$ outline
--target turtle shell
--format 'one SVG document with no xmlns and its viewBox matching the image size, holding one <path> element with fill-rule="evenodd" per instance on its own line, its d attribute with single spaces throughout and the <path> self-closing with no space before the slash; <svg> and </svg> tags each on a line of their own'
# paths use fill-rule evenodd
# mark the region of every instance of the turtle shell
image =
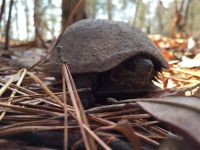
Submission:
<svg viewBox="0 0 200 150">
<path fill-rule="evenodd" d="M 168 64 L 161 54 L 160 51 L 146 35 L 141 31 L 133 26 L 123 22 L 107 20 L 86 19 L 77 22 L 66 28 L 63 34 L 60 38 L 56 46 L 63 46 L 63 55 L 66 60 L 70 70 L 73 74 L 80 73 L 99 72 L 103 72 L 111 69 L 123 62 L 131 57 L 136 56 L 141 54 L 147 56 L 152 59 L 156 70 L 158 71 L 163 68 L 167 68 Z M 50 57 L 50 63 L 54 66 L 62 62 L 55 47 Z M 54 71 L 59 67 L 54 67 Z"/>
</svg>

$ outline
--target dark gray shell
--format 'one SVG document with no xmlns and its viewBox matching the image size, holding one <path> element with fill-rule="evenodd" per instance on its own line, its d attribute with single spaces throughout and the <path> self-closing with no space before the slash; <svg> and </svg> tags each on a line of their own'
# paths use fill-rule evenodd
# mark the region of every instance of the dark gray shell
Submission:
<svg viewBox="0 0 200 150">
<path fill-rule="evenodd" d="M 101 72 L 102 72 L 113 68 L 129 58 L 139 54 L 145 54 L 151 57 L 157 70 L 161 70 L 161 68 L 167 68 L 168 66 L 166 61 L 161 54 L 159 49 L 151 42 L 145 34 L 138 29 L 126 23 L 115 21 L 106 20 L 102 20 L 86 19 L 77 22 L 66 28 L 63 34 L 60 38 L 57 46 L 63 46 L 63 53 L 72 74 L 73 73 Z M 55 47 L 50 57 L 50 63 L 55 65 L 61 62 Z M 54 73 L 58 67 L 54 67 Z"/>
</svg>

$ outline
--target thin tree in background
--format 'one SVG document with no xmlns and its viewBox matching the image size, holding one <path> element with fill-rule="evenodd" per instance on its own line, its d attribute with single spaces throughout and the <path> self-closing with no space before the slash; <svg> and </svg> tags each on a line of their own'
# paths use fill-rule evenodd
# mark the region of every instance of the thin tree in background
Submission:
<svg viewBox="0 0 200 150">
<path fill-rule="evenodd" d="M 112 0 L 107 0 L 107 7 L 108 19 L 111 20 L 112 20 Z"/>
<path fill-rule="evenodd" d="M 16 29 L 17 29 L 16 33 L 17 37 L 20 37 L 19 33 L 20 35 L 19 30 L 18 18 L 19 20 L 18 14 L 18 10 L 19 12 L 18 7 L 18 1 L 16 1 L 14 5 L 15 7 L 15 18 L 16 22 L 15 20 L 16 25 Z"/>
<path fill-rule="evenodd" d="M 5 45 L 5 49 L 8 50 L 9 49 L 10 41 L 10 27 L 12 12 L 12 8 L 14 1 L 12 0 L 10 2 L 9 9 L 9 13 L 7 22 L 6 27 L 6 32 Z"/>
<path fill-rule="evenodd" d="M 40 1 L 39 0 L 35 0 L 34 3 L 34 19 L 35 33 L 35 41 L 37 45 L 41 45 L 39 44 L 40 42 L 39 36 L 40 38 L 39 29 L 40 24 L 39 13 Z"/>
<path fill-rule="evenodd" d="M 136 3 L 136 8 L 134 17 L 133 22 L 134 26 L 136 23 L 136 22 L 138 15 L 140 5 L 140 1 L 137 0 Z"/>
<path fill-rule="evenodd" d="M 47 47 L 43 38 L 40 32 L 41 32 L 41 22 L 42 22 L 40 10 L 41 6 L 41 1 L 39 0 L 35 0 L 34 3 L 34 18 L 35 34 L 35 41 L 37 46 L 42 46 L 46 48 L 47 48 Z"/>
<path fill-rule="evenodd" d="M 24 9 L 26 21 L 26 29 L 27 35 L 27 39 L 29 39 L 29 31 L 30 33 L 29 24 L 29 13 L 28 4 L 27 0 L 24 0 L 24 5 L 25 5 Z"/>
<path fill-rule="evenodd" d="M 69 18 L 71 13 L 75 7 L 77 3 L 79 3 L 80 0 L 62 0 L 62 31 L 65 27 L 66 22 Z M 72 23 L 82 19 L 85 19 L 86 18 L 85 7 L 85 3 L 84 0 L 81 4 L 81 6 L 79 6 L 79 10 L 78 13 L 75 14 L 72 19 L 71 22 Z"/>
<path fill-rule="evenodd" d="M 147 18 L 147 16 L 149 11 L 148 4 L 149 6 L 148 2 L 147 4 L 140 0 L 138 0 L 134 2 L 136 6 L 135 10 L 135 14 L 133 16 L 132 21 L 131 19 L 130 23 L 139 28 L 141 28 L 145 29 L 147 33 L 150 33 L 150 27 L 149 25 L 151 24 L 151 20 Z"/>
<path fill-rule="evenodd" d="M 164 10 L 163 11 L 163 6 L 161 1 L 159 0 L 157 4 L 156 11 L 156 12 L 157 26 L 158 24 L 157 28 L 158 27 L 157 29 L 160 34 L 164 29 L 165 24 L 163 22 L 163 16 L 165 15 L 162 14 Z"/>
<path fill-rule="evenodd" d="M 86 0 L 87 14 L 89 17 L 94 19 L 95 17 L 96 19 L 97 7 L 97 0 Z"/>
<path fill-rule="evenodd" d="M 4 0 L 3 0 L 1 5 L 0 14 L 0 24 L 2 19 L 5 9 L 5 5 L 6 1 Z"/>
<path fill-rule="evenodd" d="M 182 0 L 178 8 L 178 3 L 179 2 L 175 1 L 175 12 L 174 25 L 171 32 L 171 36 L 174 37 L 176 32 L 183 34 L 185 29 L 184 29 L 186 25 L 188 17 L 189 7 L 190 9 L 189 5 L 190 7 L 191 0 Z"/>
<path fill-rule="evenodd" d="M 184 28 L 186 26 L 188 18 L 189 11 L 191 2 L 191 0 L 184 0 L 183 7 L 183 18 L 182 27 Z"/>
</svg>

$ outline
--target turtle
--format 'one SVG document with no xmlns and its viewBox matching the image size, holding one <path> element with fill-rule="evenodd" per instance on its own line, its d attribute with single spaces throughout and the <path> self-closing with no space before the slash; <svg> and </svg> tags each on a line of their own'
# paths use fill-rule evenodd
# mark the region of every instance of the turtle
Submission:
<svg viewBox="0 0 200 150">
<path fill-rule="evenodd" d="M 110 97 L 120 97 L 117 99 L 123 99 L 127 97 L 135 95 L 142 95 L 151 89 L 155 88 L 155 87 L 152 81 L 156 79 L 157 74 L 163 69 L 168 69 L 168 63 L 162 55 L 160 51 L 152 41 L 148 38 L 146 34 L 134 26 L 124 22 L 118 21 L 99 19 L 83 19 L 67 27 L 59 39 L 56 46 L 62 46 L 62 57 L 65 58 L 67 64 L 77 87 L 78 88 L 85 88 L 90 89 L 94 99 L 101 99 L 97 101 L 103 101 L 103 99 Z M 59 66 L 62 62 L 59 54 L 55 47 L 51 53 L 49 61 L 51 65 L 50 69 L 53 74 L 61 75 L 61 70 Z M 80 98 L 89 103 L 94 103 L 94 100 L 90 100 L 92 96 L 85 96 L 85 95 Z"/>
</svg>

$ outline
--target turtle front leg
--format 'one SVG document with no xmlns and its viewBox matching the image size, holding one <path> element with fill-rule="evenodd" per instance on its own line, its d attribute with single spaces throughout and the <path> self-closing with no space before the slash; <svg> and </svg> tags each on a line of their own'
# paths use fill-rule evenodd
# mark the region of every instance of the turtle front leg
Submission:
<svg viewBox="0 0 200 150">
<path fill-rule="evenodd" d="M 72 75 L 76 86 L 79 92 L 78 93 L 80 97 L 82 104 L 84 108 L 85 109 L 86 109 L 95 105 L 95 97 L 93 91 L 96 86 L 96 81 L 97 75 L 95 74 L 74 74 L 76 75 Z M 82 89 L 84 90 L 81 90 Z"/>
</svg>

